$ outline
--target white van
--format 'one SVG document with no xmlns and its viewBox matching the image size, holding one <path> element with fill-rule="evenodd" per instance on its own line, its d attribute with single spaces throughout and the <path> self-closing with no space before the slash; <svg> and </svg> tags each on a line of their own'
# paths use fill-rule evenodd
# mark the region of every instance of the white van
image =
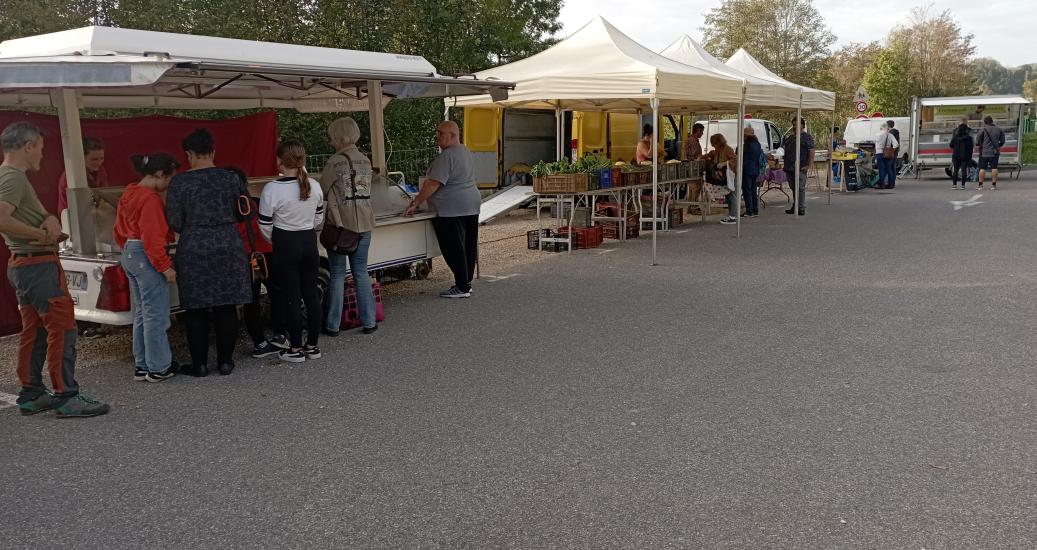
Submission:
<svg viewBox="0 0 1037 550">
<path fill-rule="evenodd" d="M 848 147 L 857 147 L 865 143 L 873 145 L 876 137 L 879 133 L 881 124 L 891 120 L 894 122 L 895 128 L 899 130 L 900 136 L 900 150 L 902 160 L 906 161 L 910 155 L 913 136 L 911 121 L 910 117 L 875 117 L 873 118 L 859 118 L 847 120 L 843 137 Z"/>
<path fill-rule="evenodd" d="M 741 141 L 739 137 L 742 127 L 747 126 L 752 127 L 757 138 L 760 142 L 764 152 L 768 153 L 781 147 L 783 134 L 775 123 L 760 119 L 745 119 L 741 121 L 734 119 L 724 120 L 701 120 L 696 122 L 705 126 L 705 130 L 700 140 L 703 152 L 709 152 L 712 148 L 709 142 L 709 137 L 714 134 L 721 133 L 732 147 L 736 147 Z M 738 122 L 743 123 L 738 126 Z"/>
</svg>

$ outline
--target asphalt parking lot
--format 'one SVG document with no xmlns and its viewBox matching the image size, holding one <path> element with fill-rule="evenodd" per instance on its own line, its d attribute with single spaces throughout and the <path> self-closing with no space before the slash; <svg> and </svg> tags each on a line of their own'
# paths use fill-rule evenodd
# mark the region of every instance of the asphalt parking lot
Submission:
<svg viewBox="0 0 1037 550">
<path fill-rule="evenodd" d="M 325 358 L 292 367 L 269 360 L 244 360 L 231 377 L 177 378 L 162 384 L 133 383 L 124 354 L 80 370 L 80 383 L 115 408 L 103 418 L 64 421 L 48 415 L 21 418 L 13 407 L 0 409 L 1 548 L 1000 548 L 1037 548 L 1037 273 L 1037 172 L 1028 172 L 994 192 L 952 191 L 947 179 L 902 180 L 895 190 L 811 197 L 806 217 L 797 221 L 773 203 L 734 240 L 732 227 L 702 223 L 660 234 L 658 266 L 649 266 L 650 238 L 558 255 L 485 274 L 470 300 L 445 301 L 423 290 L 392 303 L 381 331 L 322 341 Z M 8 371 L 0 391 L 18 391 Z"/>
</svg>

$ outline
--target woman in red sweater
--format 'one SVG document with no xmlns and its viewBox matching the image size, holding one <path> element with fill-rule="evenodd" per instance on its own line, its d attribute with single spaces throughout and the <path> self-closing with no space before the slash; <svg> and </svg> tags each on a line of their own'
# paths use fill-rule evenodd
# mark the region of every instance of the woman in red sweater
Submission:
<svg viewBox="0 0 1037 550">
<path fill-rule="evenodd" d="M 141 176 L 140 182 L 129 185 L 120 199 L 117 210 L 114 234 L 117 243 L 123 250 L 121 263 L 129 281 L 134 322 L 133 327 L 133 351 L 135 362 L 134 381 L 160 382 L 172 377 L 176 371 L 166 331 L 170 328 L 170 284 L 177 279 L 166 246 L 174 240 L 166 221 L 164 203 L 161 195 L 168 187 L 179 164 L 171 156 L 160 152 L 149 155 L 136 155 L 130 158 L 136 170 Z"/>
</svg>

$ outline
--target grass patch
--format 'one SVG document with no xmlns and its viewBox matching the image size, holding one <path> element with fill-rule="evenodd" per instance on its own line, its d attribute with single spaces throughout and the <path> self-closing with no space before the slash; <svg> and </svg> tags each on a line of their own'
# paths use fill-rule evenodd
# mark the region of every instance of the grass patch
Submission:
<svg viewBox="0 0 1037 550">
<path fill-rule="evenodd" d="M 1037 133 L 1023 135 L 1022 156 L 1022 163 L 1026 165 L 1033 165 L 1037 164 Z"/>
</svg>

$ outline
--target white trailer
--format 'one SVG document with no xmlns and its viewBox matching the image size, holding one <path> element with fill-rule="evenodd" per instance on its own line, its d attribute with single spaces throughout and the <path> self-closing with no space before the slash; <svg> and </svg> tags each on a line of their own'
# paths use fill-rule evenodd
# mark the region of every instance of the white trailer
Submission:
<svg viewBox="0 0 1037 550">
<path fill-rule="evenodd" d="M 55 108 L 59 117 L 64 160 L 68 181 L 68 226 L 71 248 L 61 255 L 76 308 L 76 319 L 108 324 L 131 324 L 128 289 L 119 262 L 120 252 L 110 240 L 111 222 L 105 213 L 119 192 L 88 189 L 81 139 L 80 108 L 218 109 L 289 108 L 304 112 L 369 111 L 373 167 L 386 175 L 383 108 L 388 99 L 429 98 L 488 94 L 502 100 L 515 85 L 507 82 L 443 77 L 423 57 L 102 27 L 78 29 L 0 42 L 0 108 Z M 431 213 L 403 219 L 393 188 L 385 187 L 382 205 L 375 204 L 378 216 L 369 265 L 371 270 L 426 259 L 440 254 L 430 225 Z"/>
<path fill-rule="evenodd" d="M 916 179 L 922 170 L 941 169 L 949 175 L 952 152 L 949 143 L 953 133 L 963 117 L 969 119 L 969 126 L 976 132 L 983 126 L 982 118 L 989 115 L 1006 133 L 1006 143 L 1001 149 L 1000 168 L 1017 174 L 1022 166 L 1022 138 L 1024 131 L 1024 115 L 1031 102 L 1022 96 L 1008 95 L 933 98 L 913 98 L 911 111 L 912 127 L 915 131 L 911 160 L 917 170 Z"/>
</svg>

